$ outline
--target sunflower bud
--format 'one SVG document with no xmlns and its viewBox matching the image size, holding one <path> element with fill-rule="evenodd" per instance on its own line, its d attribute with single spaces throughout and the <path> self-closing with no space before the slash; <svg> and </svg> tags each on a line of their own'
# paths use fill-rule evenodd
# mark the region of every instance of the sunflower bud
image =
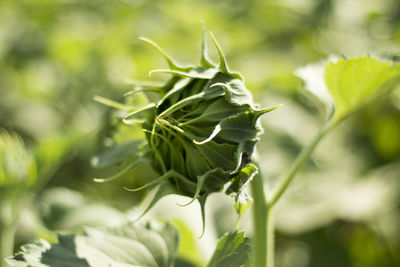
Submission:
<svg viewBox="0 0 400 267">
<path fill-rule="evenodd" d="M 251 161 L 255 146 L 263 131 L 259 122 L 260 116 L 278 107 L 260 109 L 258 105 L 254 103 L 250 92 L 246 88 L 241 75 L 230 71 L 228 67 L 223 53 L 214 36 L 210 33 L 218 52 L 220 59 L 219 67 L 212 64 L 207 56 L 204 36 L 200 66 L 180 67 L 157 45 L 148 39 L 142 39 L 158 49 L 166 59 L 170 68 L 152 71 L 151 74 L 158 73 L 165 73 L 173 76 L 162 86 L 153 88 L 147 87 L 140 87 L 131 92 L 150 91 L 156 91 L 159 97 L 158 101 L 128 114 L 122 119 L 125 124 L 139 124 L 145 133 L 147 142 L 142 157 L 138 159 L 140 165 L 144 161 L 149 162 L 153 168 L 160 176 L 153 181 L 138 189 L 129 189 L 134 191 L 155 185 L 164 181 L 174 188 L 172 192 L 192 198 L 191 202 L 197 199 L 203 207 L 207 196 L 211 193 L 221 191 L 227 183 L 231 183 L 225 193 L 240 195 L 247 183 L 257 170 Z M 128 169 L 135 166 L 134 161 L 123 173 Z M 102 183 L 108 179 L 96 179 Z M 155 198 L 163 196 L 160 192 Z M 119 174 L 110 178 L 115 179 Z"/>
</svg>

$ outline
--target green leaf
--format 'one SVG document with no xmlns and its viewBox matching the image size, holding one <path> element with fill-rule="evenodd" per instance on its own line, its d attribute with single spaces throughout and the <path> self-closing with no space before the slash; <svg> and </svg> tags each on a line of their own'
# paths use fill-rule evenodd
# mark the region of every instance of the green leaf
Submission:
<svg viewBox="0 0 400 267">
<path fill-rule="evenodd" d="M 186 121 L 180 124 L 182 125 L 191 124 L 197 122 L 216 122 L 220 121 L 225 118 L 235 115 L 236 115 L 248 109 L 246 107 L 236 108 L 231 104 L 224 99 L 226 98 L 221 97 L 221 98 L 211 103 L 211 104 L 207 103 L 208 107 L 200 114 L 192 119 Z M 197 111 L 197 109 L 195 109 L 193 113 Z M 201 108 L 203 107 L 202 105 Z"/>
<path fill-rule="evenodd" d="M 365 57 L 355 58 L 347 60 L 341 59 L 337 62 L 330 62 L 325 68 L 324 78 L 327 88 L 335 103 L 335 109 L 334 120 L 339 121 L 352 112 L 353 112 L 369 102 L 386 93 L 400 82 L 400 65 L 393 65 L 393 63 L 388 61 L 382 61 L 376 58 Z"/>
<path fill-rule="evenodd" d="M 217 168 L 219 167 L 226 171 L 232 171 L 235 169 L 237 160 L 235 155 L 236 149 L 235 145 L 226 144 L 219 144 L 212 141 L 197 146 L 199 151 L 208 162 L 212 168 Z"/>
<path fill-rule="evenodd" d="M 206 100 L 217 98 L 225 94 L 224 90 L 219 90 L 215 88 L 210 88 L 205 89 L 201 92 L 197 94 L 189 96 L 190 97 L 185 98 L 174 104 L 160 114 L 159 116 L 167 116 L 171 114 L 176 111 L 180 110 L 186 106 L 190 105 Z"/>
<path fill-rule="evenodd" d="M 7 259 L 7 262 L 12 266 L 29 266 L 70 267 L 104 266 L 161 267 L 169 267 L 173 265 L 178 244 L 178 234 L 175 228 L 171 224 L 152 221 L 144 224 L 134 224 L 130 223 L 120 227 L 101 230 L 89 228 L 81 235 L 59 235 L 59 244 L 50 244 L 46 241 L 42 240 L 35 244 L 29 244 L 22 247 L 22 252 L 18 253 L 14 256 Z"/>
<path fill-rule="evenodd" d="M 326 105 L 329 113 L 333 113 L 333 122 L 336 123 L 340 121 L 350 114 L 377 98 L 391 91 L 400 81 L 400 65 L 390 61 L 386 61 L 371 57 L 366 56 L 357 58 L 333 60 L 327 63 L 311 64 L 297 70 L 295 74 L 305 81 L 305 88 L 319 97 Z"/>
<path fill-rule="evenodd" d="M 60 187 L 53 187 L 42 192 L 38 200 L 38 210 L 41 218 L 45 226 L 50 230 L 55 230 L 60 231 L 80 229 L 82 225 L 93 227 L 93 226 L 97 226 L 116 225 L 116 223 L 121 222 L 125 217 L 122 212 L 104 203 L 98 201 L 94 202 L 89 201 L 79 192 Z"/>
<path fill-rule="evenodd" d="M 263 110 L 258 110 L 240 113 L 239 115 L 229 117 L 223 120 L 219 123 L 212 130 L 209 134 L 209 127 L 199 128 L 201 127 L 195 127 L 188 124 L 184 126 L 186 130 L 187 129 L 195 135 L 202 136 L 206 135 L 208 137 L 201 139 L 199 138 L 193 139 L 195 144 L 202 145 L 212 140 L 217 137 L 223 138 L 222 140 L 240 143 L 244 140 L 257 140 L 258 136 L 263 132 L 261 126 L 257 120 L 263 114 L 280 106 L 279 104 L 278 106 L 270 108 Z"/>
<path fill-rule="evenodd" d="M 252 204 L 253 200 L 251 196 L 249 196 L 246 192 L 242 191 L 239 194 L 238 192 L 236 199 L 235 197 L 235 202 L 233 206 L 239 217 L 240 220 L 240 218 L 244 213 Z"/>
<path fill-rule="evenodd" d="M 246 192 L 246 187 L 248 183 L 252 180 L 253 176 L 257 173 L 258 169 L 255 165 L 250 163 L 245 167 L 241 168 L 239 174 L 235 177 L 234 177 L 232 182 L 230 186 L 226 189 L 226 194 L 233 195 L 235 199 L 234 208 L 239 216 L 239 220 L 242 214 L 250 207 L 252 203 L 252 199 Z"/>
<path fill-rule="evenodd" d="M 230 117 L 221 121 L 220 125 L 221 127 L 221 131 L 218 135 L 226 140 L 236 142 L 240 142 L 243 140 L 252 140 L 256 138 L 262 130 L 260 128 L 254 127 L 258 118 L 257 114 L 250 112 L 246 112 L 238 115 L 234 117 Z"/>
<path fill-rule="evenodd" d="M 191 228 L 185 222 L 180 219 L 173 219 L 172 222 L 177 229 L 180 235 L 180 242 L 177 254 L 178 254 L 178 258 L 176 262 L 176 266 L 184 266 L 188 267 L 193 266 L 205 266 L 205 262 L 204 257 L 199 251 L 198 244 L 197 245 L 198 239 L 194 234 Z M 180 265 L 179 262 L 182 261 L 189 262 L 193 264 L 191 266 L 188 262 L 188 265 Z"/>
<path fill-rule="evenodd" d="M 240 142 L 237 148 L 237 152 L 236 152 L 239 158 L 237 162 L 239 164 L 237 164 L 235 172 L 241 168 L 245 167 L 251 160 L 251 155 L 253 154 L 254 150 L 257 140 L 245 140 L 241 142 Z"/>
<path fill-rule="evenodd" d="M 248 92 L 244 86 L 243 82 L 238 79 L 233 79 L 229 77 L 230 79 L 224 83 L 219 82 L 212 85 L 210 86 L 212 87 L 221 86 L 225 91 L 225 95 L 226 97 L 229 102 L 240 106 L 244 105 L 249 106 L 253 103 L 253 100 L 251 95 L 249 91 Z"/>
<path fill-rule="evenodd" d="M 250 163 L 245 167 L 241 168 L 241 169 L 238 175 L 234 177 L 231 185 L 227 188 L 226 193 L 229 194 L 235 193 L 235 194 L 241 191 L 249 182 L 257 172 L 258 171 L 257 167 L 254 164 Z"/>
<path fill-rule="evenodd" d="M 186 158 L 187 171 L 189 175 L 189 177 L 196 177 L 205 174 L 211 168 L 205 158 L 203 157 L 198 149 L 197 145 L 194 144 L 190 142 L 183 142 Z"/>
<path fill-rule="evenodd" d="M 187 78 L 183 79 L 179 78 L 177 78 L 177 80 L 172 87 L 166 93 L 157 103 L 157 107 L 161 106 L 162 104 L 166 102 L 167 99 L 171 98 L 174 94 L 178 94 L 179 93 L 186 88 L 186 86 L 190 84 L 191 80 L 192 79 Z M 176 101 L 171 101 L 174 102 Z"/>
<path fill-rule="evenodd" d="M 249 261 L 250 255 L 250 243 L 248 238 L 244 237 L 244 232 L 233 231 L 225 234 L 218 242 L 216 249 L 207 267 L 220 267 L 224 266 L 235 267 L 240 267 L 245 265 Z"/>
<path fill-rule="evenodd" d="M 200 180 L 200 178 L 204 180 L 204 188 L 206 192 L 212 192 L 221 191 L 223 188 L 223 184 L 227 183 L 229 180 L 230 176 L 229 172 L 224 171 L 222 168 L 216 168 L 210 170 L 199 178 Z"/>
<path fill-rule="evenodd" d="M 204 204 L 207 193 L 204 192 L 206 192 L 210 193 L 222 190 L 222 185 L 228 181 L 229 181 L 229 173 L 224 171 L 220 168 L 216 168 L 214 169 L 209 169 L 205 174 L 197 176 L 197 181 L 196 190 L 194 196 L 193 195 L 192 200 L 185 204 L 179 206 L 186 206 L 192 203 L 197 199 L 198 199 L 200 203 L 201 205 L 201 197 L 204 197 Z M 203 226 L 204 224 L 204 217 L 203 219 Z M 203 195 L 202 196 L 199 194 L 203 193 Z"/>
</svg>

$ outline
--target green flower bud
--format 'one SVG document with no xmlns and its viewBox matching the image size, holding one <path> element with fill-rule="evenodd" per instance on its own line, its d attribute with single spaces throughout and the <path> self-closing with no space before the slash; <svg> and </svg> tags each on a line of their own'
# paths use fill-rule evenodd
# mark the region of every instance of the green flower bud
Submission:
<svg viewBox="0 0 400 267">
<path fill-rule="evenodd" d="M 142 38 L 161 52 L 168 62 L 170 69 L 155 70 L 150 73 L 165 73 L 173 76 L 162 86 L 153 88 L 147 87 L 140 87 L 131 93 L 136 93 L 140 91 L 156 91 L 160 97 L 158 101 L 128 114 L 123 118 L 123 122 L 129 124 L 139 124 L 145 133 L 147 142 L 142 157 L 138 159 L 137 163 L 149 162 L 160 177 L 140 188 L 130 190 L 135 191 L 158 184 L 165 180 L 169 186 L 169 191 L 160 191 L 156 194 L 155 201 L 167 193 L 175 193 L 186 196 L 191 197 L 192 201 L 198 199 L 203 208 L 207 196 L 211 193 L 221 191 L 227 183 L 231 183 L 226 193 L 237 195 L 237 200 L 243 201 L 239 197 L 244 187 L 257 170 L 251 161 L 255 146 L 263 131 L 259 122 L 260 116 L 279 106 L 263 109 L 253 102 L 251 94 L 245 87 L 242 76 L 229 70 L 223 52 L 212 34 L 211 35 L 220 57 L 220 63 L 217 67 L 209 61 L 207 54 L 204 35 L 202 54 L 200 66 L 180 67 L 157 45 L 150 40 Z M 112 103 L 108 100 L 98 98 L 99 101 L 120 108 L 120 104 Z M 135 165 L 134 161 L 122 173 Z M 102 183 L 108 179 L 96 179 Z M 118 177 L 119 173 L 108 180 Z"/>
</svg>

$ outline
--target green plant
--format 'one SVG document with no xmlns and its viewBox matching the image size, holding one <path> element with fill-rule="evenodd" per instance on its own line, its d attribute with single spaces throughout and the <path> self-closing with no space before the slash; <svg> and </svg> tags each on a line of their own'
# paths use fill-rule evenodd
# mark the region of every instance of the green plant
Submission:
<svg viewBox="0 0 400 267">
<path fill-rule="evenodd" d="M 13 250 L 15 227 L 17 217 L 22 206 L 26 205 L 25 202 L 27 202 L 26 197 L 21 199 L 21 195 L 36 182 L 37 176 L 37 171 L 33 156 L 25 148 L 20 138 L 4 132 L 0 136 L 0 158 L 1 162 L 0 169 L 0 188 L 1 192 L 0 207 L 0 227 L 1 231 L 0 236 L 0 256 L 2 259 L 13 254 Z M 3 266 L 3 262 L 1 262 L 0 266 Z"/>
<path fill-rule="evenodd" d="M 22 251 L 6 261 L 12 266 L 54 266 L 60 267 L 69 266 L 126 266 L 141 267 L 145 266 L 154 267 L 171 267 L 176 265 L 176 253 L 179 242 L 179 236 L 175 227 L 168 223 L 155 221 L 148 221 L 141 223 L 129 223 L 113 228 L 98 229 L 86 228 L 83 235 L 58 235 L 58 244 L 49 244 L 46 240 L 41 240 L 36 243 L 23 246 Z M 219 241 L 213 256 L 208 265 L 209 267 L 220 266 L 241 266 L 248 261 L 250 244 L 243 232 L 233 232 L 226 233 Z"/>
<path fill-rule="evenodd" d="M 225 193 L 234 195 L 236 200 L 235 206 L 240 216 L 247 207 L 249 199 L 245 193 L 244 187 L 258 170 L 251 160 L 255 145 L 262 133 L 262 129 L 258 119 L 262 115 L 275 109 L 280 105 L 265 109 L 261 109 L 253 101 L 250 92 L 245 88 L 242 75 L 230 71 L 223 53 L 219 45 L 211 33 L 212 38 L 220 56 L 220 63 L 217 67 L 209 61 L 204 39 L 200 66 L 180 67 L 157 45 L 150 40 L 142 39 L 161 51 L 171 69 L 151 71 L 151 73 L 165 73 L 173 76 L 164 85 L 157 87 L 138 87 L 128 94 L 134 94 L 151 91 L 158 94 L 159 99 L 140 109 L 127 103 L 123 105 L 98 97 L 94 98 L 100 102 L 126 111 L 135 110 L 126 114 L 121 120 L 126 124 L 139 125 L 144 133 L 147 141 L 138 152 L 139 158 L 131 159 L 129 154 L 124 160 L 126 166 L 118 173 L 108 178 L 94 178 L 98 182 L 106 182 L 114 180 L 138 165 L 149 164 L 158 173 L 159 177 L 139 188 L 127 190 L 136 191 L 161 184 L 151 205 L 164 195 L 172 193 L 187 196 L 193 199 L 186 206 L 195 200 L 199 201 L 203 214 L 206 199 L 209 194 L 221 191 L 226 183 L 231 183 Z"/>
<path fill-rule="evenodd" d="M 213 36 L 220 58 L 220 64 L 217 68 L 208 60 L 204 41 L 200 67 L 179 67 L 157 45 L 147 40 L 151 44 L 161 51 L 168 63 L 171 69 L 152 71 L 171 74 L 172 78 L 163 86 L 142 86 L 135 89 L 130 95 L 142 92 L 150 93 L 154 91 L 159 94 L 159 99 L 136 111 L 129 101 L 123 104 L 100 97 L 96 97 L 97 101 L 124 111 L 122 121 L 127 124 L 139 124 L 146 135 L 146 141 L 138 151 L 128 150 L 122 145 L 100 158 L 107 162 L 120 167 L 121 171 L 108 178 L 95 178 L 99 182 L 112 181 L 140 164 L 149 164 L 159 176 L 150 182 L 136 189 L 127 189 L 133 191 L 159 185 L 154 198 L 145 212 L 166 194 L 175 193 L 190 197 L 194 200 L 199 200 L 203 213 L 205 200 L 210 193 L 222 190 L 225 184 L 230 183 L 225 193 L 234 194 L 236 202 L 235 206 L 240 216 L 251 203 L 243 188 L 250 182 L 254 206 L 253 212 L 254 232 L 250 262 L 255 267 L 274 266 L 274 208 L 293 180 L 296 174 L 312 153 L 323 137 L 348 116 L 378 97 L 388 93 L 398 84 L 400 77 L 400 66 L 392 62 L 368 56 L 346 59 L 332 59 L 325 63 L 306 66 L 295 73 L 305 81 L 305 87 L 319 97 L 327 106 L 327 120 L 311 143 L 303 149 L 296 159 L 279 180 L 278 184 L 267 197 L 264 191 L 264 178 L 257 171 L 256 163 L 252 157 L 255 144 L 261 131 L 257 121 L 259 116 L 276 108 L 260 109 L 253 103 L 240 75 L 229 71 L 225 58 L 218 44 Z M 231 232 L 222 238 L 208 266 L 242 266 L 248 262 L 248 240 L 243 237 L 243 233 Z M 35 253 L 44 253 L 52 248 L 59 249 L 46 243 L 34 248 Z M 89 231 L 86 235 L 74 237 L 71 242 L 75 244 L 90 237 Z M 120 258 L 118 263 L 128 263 L 135 267 L 139 264 L 135 255 L 130 262 Z M 30 262 L 29 257 L 16 256 L 9 261 Z M 170 262 L 161 264 L 140 263 L 140 266 L 170 266 Z M 28 255 L 33 252 L 27 249 L 23 252 Z M 83 255 L 79 256 L 88 260 L 91 256 Z M 157 245 L 151 241 L 150 249 Z M 36 257 L 35 262 L 45 263 Z M 146 242 L 132 238 L 141 243 Z"/>
<path fill-rule="evenodd" d="M 61 158 L 66 153 L 67 143 L 64 139 L 55 139 L 40 143 L 34 148 L 27 148 L 21 138 L 17 135 L 1 131 L 0 134 L 0 231 L 0 258 L 3 259 L 13 254 L 15 229 L 18 218 L 22 210 L 31 202 L 38 190 L 40 190 L 54 172 Z M 4 266 L 4 261 L 2 260 L 0 266 Z"/>
</svg>

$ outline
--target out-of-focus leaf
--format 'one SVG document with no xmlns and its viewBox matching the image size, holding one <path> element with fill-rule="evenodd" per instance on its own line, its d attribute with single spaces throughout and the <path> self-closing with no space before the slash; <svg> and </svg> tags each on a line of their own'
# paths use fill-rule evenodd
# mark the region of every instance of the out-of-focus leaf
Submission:
<svg viewBox="0 0 400 267">
<path fill-rule="evenodd" d="M 39 214 L 41 218 L 45 224 L 49 229 L 59 229 L 57 226 L 62 219 L 72 210 L 83 206 L 87 203 L 84 197 L 81 193 L 65 188 L 59 188 L 55 188 L 47 189 L 42 193 L 38 199 L 38 208 Z"/>
<path fill-rule="evenodd" d="M 331 95 L 330 95 L 324 80 L 324 74 L 325 70 L 326 62 L 322 62 L 320 63 L 316 63 L 307 65 L 297 69 L 294 73 L 298 77 L 303 80 L 305 89 L 309 91 L 315 95 L 325 104 L 327 108 L 329 113 L 334 109 L 334 103 Z"/>
<path fill-rule="evenodd" d="M 378 97 L 386 93 L 400 82 L 400 65 L 387 61 L 382 61 L 377 58 L 365 57 L 359 58 L 341 59 L 337 62 L 331 62 L 326 66 L 324 76 L 325 82 L 330 93 L 335 102 L 335 111 L 334 120 L 339 121 L 352 112 Z"/>
<path fill-rule="evenodd" d="M 236 231 L 227 233 L 219 240 L 215 251 L 207 267 L 220 267 L 224 266 L 235 267 L 239 267 L 243 266 L 249 261 L 250 253 L 250 243 L 248 238 L 244 237 L 244 232 L 239 232 Z"/>
<path fill-rule="evenodd" d="M 120 222 L 124 220 L 124 215 L 118 210 L 103 203 L 99 202 L 94 203 L 89 201 L 79 192 L 70 190 L 66 188 L 54 188 L 44 191 L 39 200 L 38 210 L 41 218 L 46 227 L 52 230 L 74 230 L 79 228 L 83 225 L 88 226 L 112 226 L 120 224 Z"/>
<path fill-rule="evenodd" d="M 39 142 L 35 150 L 35 156 L 39 173 L 40 179 L 44 179 L 49 178 L 48 176 L 53 174 L 52 172 L 58 167 L 62 160 L 73 146 L 75 146 L 80 137 L 71 137 L 65 136 L 63 137 L 55 137 L 43 140 L 44 141 Z"/>
<path fill-rule="evenodd" d="M 7 259 L 7 262 L 12 266 L 39 266 L 60 267 L 75 266 L 73 267 L 93 266 L 100 267 L 104 266 L 161 267 L 172 267 L 175 260 L 175 255 L 178 243 L 178 233 L 171 224 L 152 221 L 144 224 L 129 224 L 116 228 L 99 230 L 90 228 L 86 229 L 83 235 L 59 235 L 59 244 L 50 244 L 46 241 L 42 240 L 35 244 L 29 244 L 22 247 L 22 251 L 14 256 Z"/>
<path fill-rule="evenodd" d="M 356 58 L 333 60 L 325 64 L 311 64 L 297 70 L 295 74 L 304 80 L 306 89 L 313 93 L 323 101 L 327 106 L 329 111 L 334 109 L 333 118 L 334 123 L 339 122 L 347 116 L 378 97 L 387 93 L 397 85 L 400 81 L 400 65 L 389 61 L 385 61 L 371 57 L 365 56 Z"/>
<path fill-rule="evenodd" d="M 3 188 L 10 190 L 11 187 L 28 188 L 36 183 L 37 179 L 37 169 L 34 158 L 31 152 L 25 147 L 24 143 L 20 137 L 14 134 L 12 135 L 5 132 L 0 132 L 0 189 Z"/>
<path fill-rule="evenodd" d="M 205 264 L 204 258 L 199 252 L 196 242 L 198 239 L 193 233 L 192 231 L 185 222 L 179 219 L 175 219 L 173 222 L 174 226 L 176 226 L 180 234 L 180 242 L 178 252 L 178 258 L 179 258 L 185 261 L 193 263 L 193 265 L 198 266 L 204 266 Z"/>
<path fill-rule="evenodd" d="M 320 172 L 308 172 L 303 177 L 299 177 L 302 182 L 297 184 L 288 196 L 282 199 L 280 206 L 275 215 L 275 219 L 277 227 L 282 233 L 293 235 L 315 230 L 338 220 L 357 222 L 362 222 L 368 224 L 382 221 L 381 227 L 383 231 L 388 231 L 389 228 L 394 239 L 398 234 L 400 229 L 397 225 L 397 213 L 393 211 L 398 199 L 400 165 L 398 161 L 387 166 L 379 168 L 368 173 L 364 173 L 359 177 L 346 168 L 332 168 L 332 170 L 324 170 L 324 174 L 322 177 Z M 350 161 L 352 160 L 349 156 L 346 160 Z"/>
</svg>

